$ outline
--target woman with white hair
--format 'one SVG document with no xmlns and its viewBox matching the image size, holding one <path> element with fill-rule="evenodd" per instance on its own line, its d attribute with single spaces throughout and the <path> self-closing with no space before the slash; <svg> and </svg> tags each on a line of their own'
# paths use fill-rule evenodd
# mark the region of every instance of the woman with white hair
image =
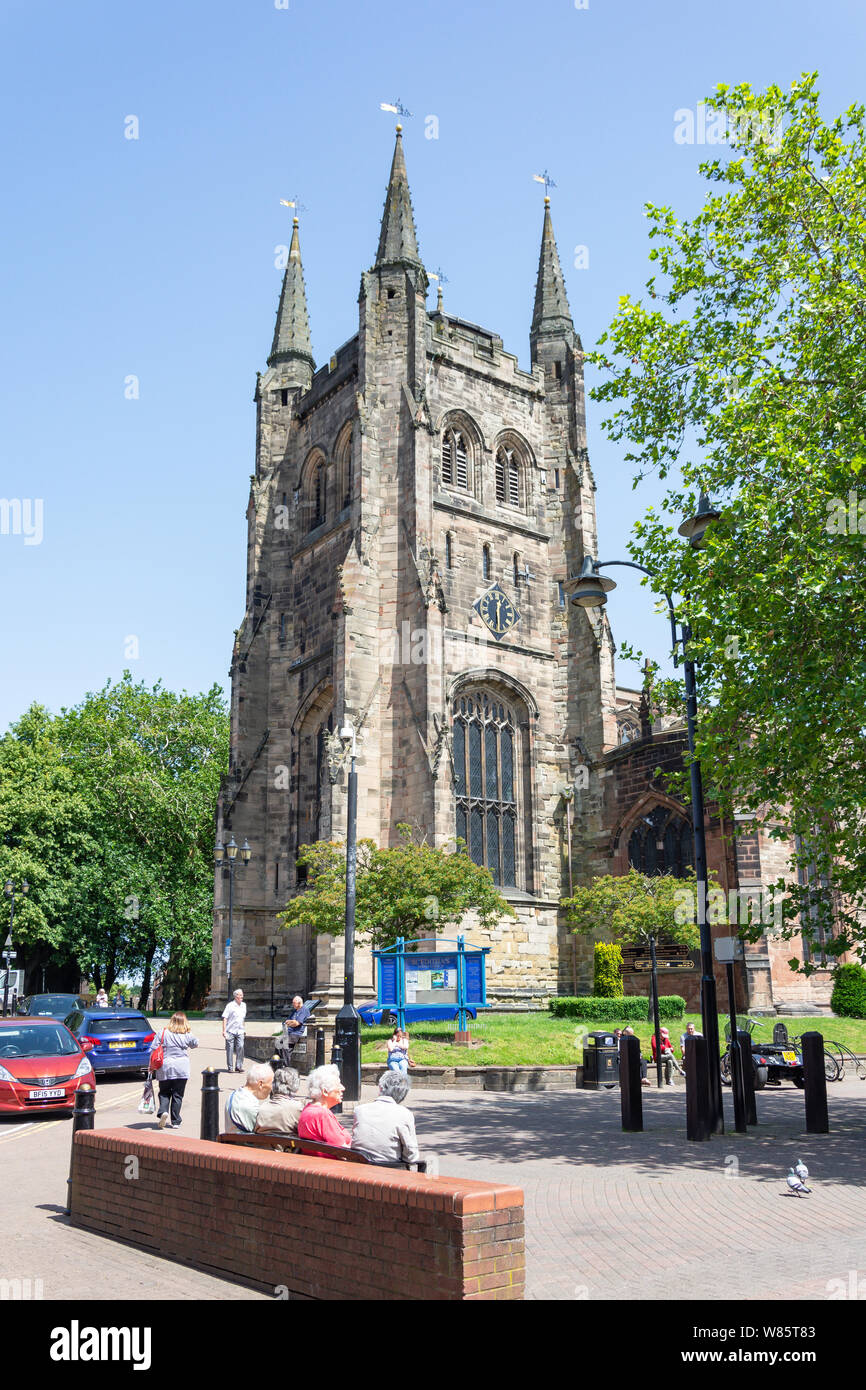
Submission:
<svg viewBox="0 0 866 1390">
<path fill-rule="evenodd" d="M 350 1137 L 331 1113 L 332 1108 L 341 1102 L 344 1090 L 337 1066 L 332 1064 L 315 1069 L 308 1077 L 309 1102 L 302 1111 L 298 1124 L 298 1137 L 310 1139 L 334 1146 L 350 1147 Z"/>
<path fill-rule="evenodd" d="M 225 1109 L 226 1133 L 254 1133 L 256 1120 L 261 1105 L 271 1092 L 273 1075 L 270 1065 L 265 1063 L 256 1063 L 249 1068 L 244 1086 L 228 1095 Z"/>
<path fill-rule="evenodd" d="M 272 1089 L 270 1095 L 262 1104 L 258 1112 L 255 1128 L 256 1133 L 276 1133 L 296 1136 L 298 1129 L 298 1122 L 305 1104 L 296 1094 L 299 1088 L 300 1078 L 297 1069 L 286 1067 L 278 1069 L 274 1072 Z"/>
<path fill-rule="evenodd" d="M 389 1070 L 379 1079 L 379 1097 L 373 1102 L 356 1106 L 351 1147 L 373 1163 L 384 1166 L 401 1167 L 406 1163 L 417 1163 L 420 1158 L 413 1113 L 402 1104 L 410 1088 L 409 1078 L 400 1071 Z"/>
</svg>

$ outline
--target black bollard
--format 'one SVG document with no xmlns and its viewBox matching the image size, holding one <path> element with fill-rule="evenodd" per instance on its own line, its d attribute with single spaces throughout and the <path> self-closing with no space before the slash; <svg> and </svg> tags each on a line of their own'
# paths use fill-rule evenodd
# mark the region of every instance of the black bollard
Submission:
<svg viewBox="0 0 866 1390">
<path fill-rule="evenodd" d="M 641 1074 L 640 1040 L 635 1036 L 623 1035 L 620 1040 L 619 1067 L 621 1098 L 622 1128 L 624 1132 L 643 1132 Z"/>
<path fill-rule="evenodd" d="M 697 1036 L 686 1036 L 685 1045 L 687 1139 L 691 1141 L 705 1141 L 711 1139 L 712 1129 L 710 1106 L 708 1045 L 706 1038 Z"/>
<path fill-rule="evenodd" d="M 332 1048 L 331 1057 L 331 1064 L 336 1066 L 339 1072 L 342 1082 L 342 1048 L 335 1042 Z M 342 1113 L 342 1102 L 332 1108 L 332 1113 Z"/>
<path fill-rule="evenodd" d="M 315 1068 L 319 1068 L 325 1064 L 325 1032 L 324 1028 L 318 1028 L 316 1032 Z"/>
<path fill-rule="evenodd" d="M 824 1036 L 818 1032 L 807 1032 L 802 1035 L 801 1042 L 805 1088 L 806 1133 L 829 1133 L 829 1122 L 827 1102 L 826 1077 L 824 1066 Z"/>
<path fill-rule="evenodd" d="M 738 1031 L 738 1038 L 740 1045 L 743 1079 L 743 1089 L 745 1105 L 745 1116 L 747 1125 L 757 1125 L 756 1095 L 755 1091 L 753 1053 L 751 1037 L 747 1030 Z"/>
<path fill-rule="evenodd" d="M 85 1085 L 79 1087 L 75 1095 L 74 1105 L 69 1175 L 67 1182 L 68 1193 L 67 1214 L 71 1214 L 71 1201 L 75 1151 L 75 1135 L 80 1130 L 93 1130 L 95 1123 L 95 1102 L 96 1094 L 94 1088 Z"/>
<path fill-rule="evenodd" d="M 208 1068 L 202 1071 L 202 1092 L 200 1138 L 207 1141 L 216 1142 L 219 1134 L 220 1100 L 219 1081 L 219 1069 Z"/>
</svg>

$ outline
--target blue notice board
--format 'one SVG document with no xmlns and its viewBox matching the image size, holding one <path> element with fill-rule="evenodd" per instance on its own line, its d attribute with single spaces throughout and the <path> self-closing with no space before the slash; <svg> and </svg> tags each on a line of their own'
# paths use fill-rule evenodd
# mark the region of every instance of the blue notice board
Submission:
<svg viewBox="0 0 866 1390">
<path fill-rule="evenodd" d="M 373 951 L 377 963 L 377 1005 L 388 1009 L 397 1016 L 400 1026 L 406 1027 L 406 1018 L 425 1009 L 454 1006 L 461 1032 L 466 1028 L 466 1006 L 487 1007 L 485 961 L 490 947 L 467 947 L 462 936 L 455 939 L 456 951 L 437 950 L 425 952 L 417 949 L 426 945 L 437 946 L 451 944 L 447 939 L 425 938 L 409 941 L 399 938 L 392 947 Z"/>
</svg>

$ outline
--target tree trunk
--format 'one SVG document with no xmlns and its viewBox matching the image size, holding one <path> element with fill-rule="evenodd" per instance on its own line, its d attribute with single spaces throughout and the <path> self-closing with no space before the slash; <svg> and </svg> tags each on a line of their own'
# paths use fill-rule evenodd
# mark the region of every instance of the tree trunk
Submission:
<svg viewBox="0 0 866 1390">
<path fill-rule="evenodd" d="M 146 1008 L 151 985 L 151 976 L 152 964 L 156 949 L 156 936 L 152 934 L 149 939 L 148 948 L 145 960 L 145 965 L 142 980 L 140 1003 L 142 1009 Z"/>
</svg>

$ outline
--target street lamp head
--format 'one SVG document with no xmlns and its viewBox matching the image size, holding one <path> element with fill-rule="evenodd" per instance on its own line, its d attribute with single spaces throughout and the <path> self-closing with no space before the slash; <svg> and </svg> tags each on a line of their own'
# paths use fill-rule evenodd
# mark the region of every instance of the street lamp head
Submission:
<svg viewBox="0 0 866 1390">
<path fill-rule="evenodd" d="M 351 723 L 345 722 L 339 731 L 339 737 L 342 742 L 352 742 L 355 736 L 355 732 Z"/>
<path fill-rule="evenodd" d="M 21 891 L 25 894 L 27 894 L 29 890 L 29 883 L 25 878 L 21 885 Z"/>
<path fill-rule="evenodd" d="M 214 850 L 214 855 L 215 863 L 218 865 L 222 864 L 224 857 L 224 845 L 218 836 L 217 838 Z"/>
<path fill-rule="evenodd" d="M 277 945 L 271 944 L 268 948 L 272 962 L 277 953 Z"/>
<path fill-rule="evenodd" d="M 246 838 L 243 845 L 241 848 L 241 856 L 244 864 L 248 863 L 251 857 L 252 852 L 247 840 Z"/>
<path fill-rule="evenodd" d="M 13 889 L 13 884 L 11 878 L 5 882 L 4 889 L 6 895 L 11 896 Z"/>
<path fill-rule="evenodd" d="M 721 514 L 713 508 L 706 493 L 702 492 L 699 497 L 698 512 L 682 523 L 678 529 L 678 533 L 689 540 L 691 547 L 695 549 L 701 549 L 706 531 L 713 522 L 719 519 Z"/>
<path fill-rule="evenodd" d="M 231 839 L 224 849 L 229 860 L 229 861 L 234 862 L 237 856 L 238 848 L 232 833 Z"/>
<path fill-rule="evenodd" d="M 607 594 L 616 587 L 616 582 L 600 574 L 597 564 L 591 555 L 585 555 L 580 575 L 573 589 L 571 601 L 574 605 L 584 608 L 594 608 L 603 606 L 606 602 Z"/>
</svg>

